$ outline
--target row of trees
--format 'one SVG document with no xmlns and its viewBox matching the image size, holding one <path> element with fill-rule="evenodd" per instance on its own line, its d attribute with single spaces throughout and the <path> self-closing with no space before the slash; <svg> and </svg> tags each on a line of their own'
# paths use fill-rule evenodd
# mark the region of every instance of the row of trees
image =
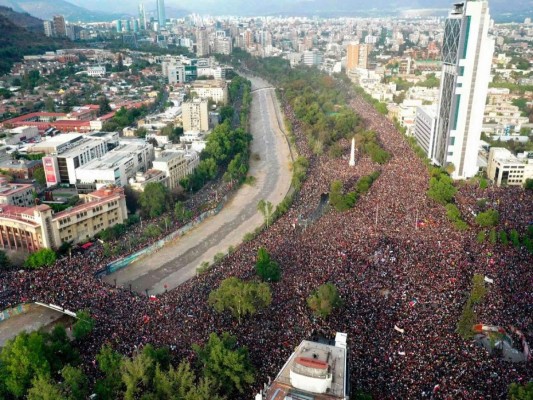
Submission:
<svg viewBox="0 0 533 400">
<path fill-rule="evenodd" d="M 533 227 L 531 224 L 523 235 L 520 235 L 518 231 L 515 228 L 508 232 L 504 230 L 496 231 L 495 227 L 488 232 L 488 235 L 486 231 L 480 231 L 477 236 L 477 240 L 479 243 L 483 243 L 487 240 L 492 244 L 500 243 L 505 246 L 507 245 L 511 245 L 518 249 L 523 246 L 526 250 L 533 254 Z"/>
<path fill-rule="evenodd" d="M 229 61 L 242 68 L 246 68 L 276 84 L 295 112 L 309 141 L 310 146 L 316 154 L 320 154 L 340 139 L 351 137 L 356 130 L 360 129 L 362 124 L 358 115 L 346 105 L 350 95 L 349 85 L 345 85 L 340 79 L 331 77 L 316 69 L 303 67 L 291 68 L 288 61 L 277 57 L 269 57 L 261 59 L 256 58 L 237 50 Z"/>
<path fill-rule="evenodd" d="M 186 190 L 197 191 L 208 181 L 214 179 L 221 171 L 225 170 L 224 176 L 224 180 L 241 182 L 245 177 L 248 171 L 249 145 L 253 137 L 242 128 L 232 129 L 228 120 L 217 126 L 208 137 L 206 147 L 201 154 L 201 160 L 198 166 L 193 173 L 180 181 L 181 186 Z"/>
<path fill-rule="evenodd" d="M 485 285 L 484 276 L 479 274 L 474 274 L 472 281 L 472 288 L 457 325 L 457 332 L 466 340 L 470 339 L 474 336 L 473 327 L 477 321 L 477 317 L 475 311 L 474 306 L 480 303 L 484 298 L 487 292 Z"/>
<path fill-rule="evenodd" d="M 89 394 L 94 393 L 98 399 L 113 400 L 120 398 L 127 400 L 139 399 L 184 400 L 220 400 L 234 398 L 237 393 L 243 393 L 246 386 L 254 382 L 254 370 L 245 347 L 239 347 L 235 336 L 224 333 L 220 336 L 212 333 L 204 345 L 192 345 L 196 356 L 195 369 L 188 361 L 183 361 L 176 367 L 171 364 L 168 348 L 155 348 L 149 344 L 145 346 L 132 357 L 125 357 L 115 351 L 108 345 L 103 345 L 96 357 L 100 374 L 91 391 L 89 380 L 80 366 L 79 341 L 71 343 L 64 328 L 58 324 L 50 334 L 42 332 L 22 333 L 7 343 L 0 354 L 0 397 L 23 398 L 30 400 L 76 400 L 88 398 Z"/>
</svg>

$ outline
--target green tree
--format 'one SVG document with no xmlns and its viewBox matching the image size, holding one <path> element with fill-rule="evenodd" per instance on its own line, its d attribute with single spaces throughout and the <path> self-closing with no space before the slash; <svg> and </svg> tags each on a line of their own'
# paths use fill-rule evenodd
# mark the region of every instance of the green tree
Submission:
<svg viewBox="0 0 533 400">
<path fill-rule="evenodd" d="M 474 274 L 472 281 L 472 287 L 471 291 L 470 298 L 473 304 L 477 304 L 481 302 L 485 296 L 487 292 L 486 286 L 485 285 L 484 276 L 480 274 Z"/>
<path fill-rule="evenodd" d="M 221 120 L 222 123 L 228 120 L 231 122 L 233 118 L 235 112 L 233 107 L 228 105 L 220 108 L 219 112 Z"/>
<path fill-rule="evenodd" d="M 193 348 L 196 353 L 205 378 L 213 380 L 217 386 L 221 388 L 222 393 L 231 396 L 236 392 L 243 393 L 246 386 L 254 383 L 254 371 L 249 358 L 247 349 L 244 347 L 238 347 L 236 337 L 224 332 L 220 338 L 216 333 L 211 333 L 208 341 L 202 348 L 194 343 Z"/>
<path fill-rule="evenodd" d="M 124 393 L 124 400 L 130 400 L 140 398 L 143 393 L 143 389 L 149 387 L 151 381 L 150 370 L 154 367 L 152 358 L 144 351 L 129 359 L 130 358 L 124 360 L 121 365 L 122 379 L 126 389 Z"/>
<path fill-rule="evenodd" d="M 164 213 L 168 209 L 169 199 L 169 195 L 168 188 L 159 182 L 149 182 L 145 187 L 144 191 L 141 193 L 139 201 L 142 211 L 147 215 L 152 218 L 156 217 Z"/>
<path fill-rule="evenodd" d="M 6 251 L 0 250 L 0 270 L 3 270 L 8 269 L 11 265 L 11 263 L 9 258 L 5 252 Z"/>
<path fill-rule="evenodd" d="M 273 214 L 273 206 L 271 202 L 263 199 L 261 199 L 258 204 L 257 207 L 258 211 L 263 215 L 266 226 L 268 228 L 272 220 Z"/>
<path fill-rule="evenodd" d="M 517 230 L 515 229 L 511 230 L 509 237 L 510 236 L 511 243 L 517 248 L 519 248 L 521 244 L 520 241 L 520 237 Z"/>
<path fill-rule="evenodd" d="M 443 173 L 442 173 L 437 176 L 431 177 L 429 184 L 429 189 L 427 193 L 429 197 L 440 203 L 444 205 L 450 202 L 456 194 L 457 190 L 453 185 L 453 182 L 451 178 Z"/>
<path fill-rule="evenodd" d="M 139 138 L 146 138 L 147 133 L 147 129 L 145 127 L 141 127 L 135 130 L 135 135 Z"/>
<path fill-rule="evenodd" d="M 271 302 L 271 292 L 269 286 L 265 283 L 245 282 L 235 277 L 231 277 L 222 281 L 218 289 L 212 291 L 209 296 L 209 303 L 217 312 L 230 311 L 233 316 L 237 318 L 240 324 L 243 316 L 255 314 L 257 310 L 268 306 Z"/>
<path fill-rule="evenodd" d="M 476 240 L 477 238 L 478 243 L 482 243 L 484 242 L 486 238 L 486 234 L 485 231 L 480 231 L 477 235 Z"/>
<path fill-rule="evenodd" d="M 533 400 L 533 381 L 530 381 L 524 384 L 512 383 L 509 385 L 508 396 L 509 400 Z"/>
<path fill-rule="evenodd" d="M 33 177 L 38 184 L 42 185 L 46 184 L 46 180 L 44 170 L 44 168 L 40 167 L 39 167 L 35 169 L 33 173 Z"/>
<path fill-rule="evenodd" d="M 526 181 L 524 185 L 524 188 L 527 190 L 533 190 L 533 179 L 529 179 L 531 178 L 527 179 L 526 180 Z"/>
<path fill-rule="evenodd" d="M 103 95 L 98 97 L 99 114 L 100 116 L 103 115 L 104 115 L 112 111 L 109 101 L 105 95 Z"/>
<path fill-rule="evenodd" d="M 118 353 L 113 350 L 110 346 L 106 344 L 100 350 L 96 357 L 100 371 L 104 374 L 104 378 L 97 381 L 95 387 L 95 391 L 98 396 L 98 399 L 113 400 L 119 398 L 118 394 L 122 387 L 122 379 L 121 368 L 123 357 Z"/>
<path fill-rule="evenodd" d="M 469 299 L 465 305 L 457 325 L 457 332 L 463 339 L 468 340 L 473 337 L 473 326 L 475 325 L 477 318 L 470 299 Z"/>
<path fill-rule="evenodd" d="M 50 365 L 47 356 L 47 351 L 45 339 L 41 333 L 37 332 L 33 332 L 29 333 L 23 332 L 7 342 L 0 354 L 0 375 L 4 383 L 7 392 L 16 397 L 23 397 L 32 384 L 32 379 L 37 376 L 49 376 L 51 371 Z"/>
<path fill-rule="evenodd" d="M 500 242 L 501 243 L 504 245 L 508 245 L 508 237 L 506 231 L 503 230 L 499 232 L 499 236 Z"/>
<path fill-rule="evenodd" d="M 81 340 L 87 337 L 92 331 L 94 327 L 94 321 L 90 314 L 88 310 L 81 310 L 76 313 L 77 321 L 73 327 L 73 335 L 76 340 Z"/>
<path fill-rule="evenodd" d="M 38 269 L 46 266 L 50 266 L 54 264 L 56 260 L 56 253 L 52 250 L 47 248 L 43 248 L 29 255 L 25 262 L 25 267 L 33 269 Z"/>
<path fill-rule="evenodd" d="M 309 296 L 307 300 L 307 304 L 316 315 L 322 318 L 326 318 L 331 314 L 334 309 L 339 307 L 342 305 L 342 301 L 339 295 L 336 287 L 331 283 L 327 283 L 322 285 Z"/>
<path fill-rule="evenodd" d="M 87 377 L 81 369 L 81 368 L 70 366 L 72 365 L 66 365 L 61 371 L 61 375 L 63 379 L 62 387 L 62 391 L 68 400 L 74 400 L 83 399 L 87 398 L 89 391 L 88 385 L 88 381 Z"/>
<path fill-rule="evenodd" d="M 491 244 L 496 244 L 497 240 L 497 234 L 495 229 L 492 229 L 489 234 L 489 240 Z"/>
<path fill-rule="evenodd" d="M 174 215 L 177 220 L 181 222 L 185 221 L 186 219 L 190 218 L 192 213 L 188 210 L 185 207 L 184 203 L 180 201 L 179 201 L 175 203 L 174 210 Z"/>
<path fill-rule="evenodd" d="M 27 398 L 29 400 L 58 400 L 65 399 L 60 390 L 59 386 L 52 381 L 48 376 L 44 375 L 38 375 L 33 381 L 32 386 L 28 393 Z"/>
<path fill-rule="evenodd" d="M 258 250 L 257 258 L 255 267 L 258 275 L 265 281 L 271 281 L 276 282 L 280 280 L 281 276 L 281 270 L 277 262 L 276 262 L 270 258 L 270 255 L 265 248 L 261 247 Z"/>
<path fill-rule="evenodd" d="M 55 112 L 55 103 L 53 99 L 51 97 L 47 96 L 44 100 L 44 107 L 46 112 L 50 112 L 51 113 Z"/>
<path fill-rule="evenodd" d="M 475 220 L 478 225 L 482 227 L 491 227 L 496 226 L 499 222 L 499 212 L 493 209 L 490 209 L 484 212 L 481 212 L 476 216 Z"/>
</svg>

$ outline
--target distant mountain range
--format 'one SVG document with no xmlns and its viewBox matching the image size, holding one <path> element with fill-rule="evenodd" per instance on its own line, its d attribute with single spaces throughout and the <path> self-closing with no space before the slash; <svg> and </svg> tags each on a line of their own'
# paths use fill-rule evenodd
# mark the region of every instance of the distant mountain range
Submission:
<svg viewBox="0 0 533 400">
<path fill-rule="evenodd" d="M 175 8 L 191 12 L 214 15 L 242 15 L 246 16 L 263 15 L 315 15 L 325 17 L 332 16 L 397 15 L 404 10 L 415 9 L 435 9 L 448 10 L 456 0 L 372 0 L 271 0 L 267 1 L 249 0 L 165 0 L 165 4 L 168 9 Z M 528 16 L 533 17 L 533 0 L 488 0 L 492 15 L 497 19 L 511 15 Z M 143 2 L 143 0 L 123 0 L 111 3 L 107 0 L 93 0 L 89 2 L 85 0 L 68 0 L 77 5 L 97 10 L 104 9 L 113 12 L 123 12 L 135 15 L 139 2 Z M 155 0 L 145 0 L 144 5 L 147 10 L 155 10 Z"/>
<path fill-rule="evenodd" d="M 385 16 L 402 15 L 406 10 L 421 9 L 437 9 L 439 15 L 443 15 L 456 0 L 335 0 L 271 0 L 267 1 L 249 0 L 166 0 L 167 16 L 171 18 L 180 17 L 192 13 L 215 15 L 234 15 L 249 16 L 268 15 L 336 17 L 345 16 Z M 68 21 L 106 21 L 131 16 L 136 16 L 139 2 L 143 2 L 149 16 L 155 16 L 156 0 L 121 0 L 117 1 L 97 0 L 0 0 L 0 5 L 8 6 L 19 12 L 26 12 L 43 19 L 50 19 L 53 15 L 60 14 L 65 16 Z M 493 18 L 497 21 L 515 20 L 520 21 L 527 17 L 533 17 L 533 0 L 489 0 L 489 4 Z"/>
<path fill-rule="evenodd" d="M 22 13 L 16 12 L 11 8 L 0 6 L 0 15 L 3 16 L 9 20 L 14 24 L 22 28 L 32 31 L 42 33 L 43 31 L 43 22 L 41 19 L 34 17 L 27 13 Z"/>
<path fill-rule="evenodd" d="M 4 7 L 0 7 L 0 75 L 8 73 L 15 62 L 21 61 L 24 55 L 41 54 L 46 51 L 73 46 L 70 42 L 65 39 L 54 39 L 44 36 L 42 20 L 24 14 L 20 14 L 10 9 Z"/>
<path fill-rule="evenodd" d="M 44 20 L 50 20 L 55 15 L 63 15 L 67 21 L 73 22 L 80 21 L 88 22 L 95 21 L 106 21 L 116 19 L 122 17 L 123 13 L 114 13 L 95 10 L 89 10 L 64 0 L 0 0 L 0 6 L 10 7 L 17 12 L 25 12 Z M 107 10 L 108 1 L 107 4 L 102 3 L 101 9 Z"/>
</svg>

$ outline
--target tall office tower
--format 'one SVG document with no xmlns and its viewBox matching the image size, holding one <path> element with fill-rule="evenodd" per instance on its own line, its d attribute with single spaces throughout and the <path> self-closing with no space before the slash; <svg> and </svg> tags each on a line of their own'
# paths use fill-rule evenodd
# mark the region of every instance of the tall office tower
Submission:
<svg viewBox="0 0 533 400">
<path fill-rule="evenodd" d="M 145 13 L 144 3 L 139 3 L 139 15 L 140 29 L 145 30 L 147 30 L 146 11 Z"/>
<path fill-rule="evenodd" d="M 208 33 L 205 27 L 204 27 L 197 29 L 197 56 L 199 57 L 203 57 L 209 55 L 209 42 Z"/>
<path fill-rule="evenodd" d="M 159 25 L 159 29 L 161 29 L 165 27 L 166 23 L 166 18 L 164 0 L 157 0 L 157 13 Z"/>
<path fill-rule="evenodd" d="M 490 74 L 491 62 L 494 50 L 494 38 L 487 36 L 490 20 L 488 4 L 487 0 L 468 0 L 463 3 L 457 3 L 446 19 L 442 51 L 442 70 L 439 105 L 437 115 L 435 142 L 430 148 L 434 154 L 428 154 L 433 160 L 442 166 L 453 164 L 455 170 L 452 174 L 453 179 L 465 179 L 473 176 L 478 172 L 477 161 L 480 136 Z"/>
<path fill-rule="evenodd" d="M 64 17 L 61 15 L 57 15 L 53 17 L 53 21 L 54 29 L 56 36 L 61 37 L 66 37 L 66 25 Z"/>
</svg>

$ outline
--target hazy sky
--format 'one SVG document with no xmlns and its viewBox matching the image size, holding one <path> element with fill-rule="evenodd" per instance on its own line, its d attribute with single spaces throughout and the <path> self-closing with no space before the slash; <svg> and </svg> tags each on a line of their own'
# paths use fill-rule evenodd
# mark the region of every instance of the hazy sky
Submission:
<svg viewBox="0 0 533 400">
<path fill-rule="evenodd" d="M 266 14 L 287 11 L 291 12 L 305 10 L 311 12 L 317 11 L 358 10 L 380 9 L 387 10 L 411 8 L 449 8 L 457 0 L 322 0 L 198 0 L 165 0 L 166 8 L 181 9 L 196 12 L 219 14 L 228 13 L 251 14 Z M 121 12 L 135 14 L 140 0 L 121 0 L 117 1 L 101 0 L 66 0 L 79 6 L 100 11 Z M 525 10 L 533 12 L 533 0 L 489 0 L 489 6 L 492 10 L 503 11 Z M 155 10 L 156 0 L 143 0 L 147 11 Z"/>
</svg>

